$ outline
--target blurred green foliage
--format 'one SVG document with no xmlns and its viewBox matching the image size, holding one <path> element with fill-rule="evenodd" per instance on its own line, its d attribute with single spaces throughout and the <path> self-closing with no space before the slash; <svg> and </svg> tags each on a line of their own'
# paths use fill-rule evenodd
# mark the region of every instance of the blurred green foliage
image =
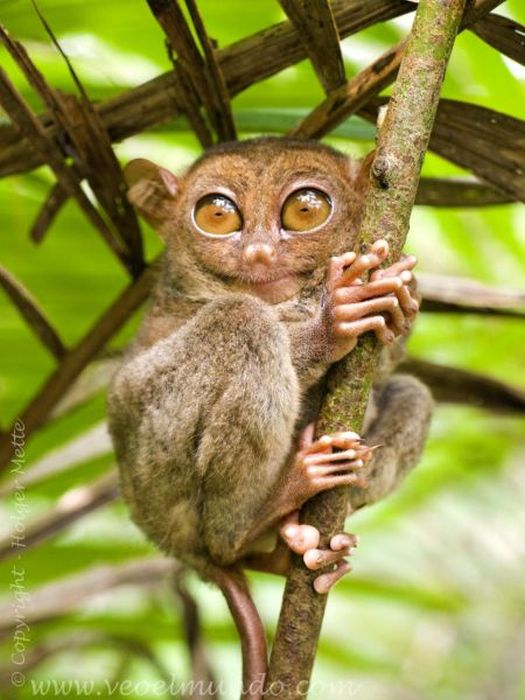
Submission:
<svg viewBox="0 0 525 700">
<path fill-rule="evenodd" d="M 525 699 L 525 594 L 522 583 L 525 570 L 524 513 L 525 479 L 523 419 L 500 417 L 467 407 L 439 406 L 423 461 L 399 492 L 381 504 L 357 514 L 349 525 L 363 543 L 355 557 L 355 570 L 330 597 L 311 697 L 404 700 Z M 36 248 L 28 239 L 28 231 L 53 179 L 46 167 L 29 173 L 0 180 L 0 261 L 33 292 L 69 346 L 79 340 L 126 282 L 124 273 L 73 203 L 64 207 L 43 244 Z M 39 5 L 93 100 L 104 100 L 170 69 L 162 34 L 143 0 L 40 0 Z M 522 204 L 473 210 L 438 210 L 415 208 L 408 248 L 419 256 L 421 271 L 475 278 L 496 285 L 522 287 L 525 271 L 525 214 Z M 180 679 L 188 677 L 188 658 L 181 636 L 181 611 L 167 584 L 162 588 L 119 588 L 94 598 L 63 617 L 30 626 L 28 649 L 93 631 L 147 644 L 167 671 Z M 413 356 L 483 372 L 525 389 L 525 335 L 520 321 L 468 316 L 426 314 L 421 317 L 409 346 Z M 24 582 L 30 594 L 38 587 L 103 564 L 117 563 L 154 552 L 130 523 L 123 505 L 117 502 L 83 518 L 60 535 L 23 554 Z M 505 58 L 466 31 L 458 38 L 444 88 L 445 97 L 471 101 L 524 119 L 525 69 Z M 237 96 L 232 107 L 242 137 L 263 133 L 283 133 L 322 99 L 322 92 L 309 63 L 303 62 Z M 0 411 L 6 428 L 53 368 L 53 362 L 4 297 L 0 295 Z M 159 679 L 159 667 L 122 645 L 102 641 L 85 648 L 66 649 L 39 665 L 31 675 L 37 679 Z M 29 0 L 1 0 L 0 19 L 26 47 L 51 84 L 63 90 L 73 89 L 67 69 L 43 30 Z M 235 688 L 240 668 L 238 641 L 219 593 L 192 579 L 190 588 L 200 604 L 208 650 L 217 673 Z M 209 32 L 223 47 L 284 18 L 277 2 L 250 3 L 233 0 L 199 0 Z M 113 456 L 103 444 L 100 455 L 64 459 L 64 469 L 26 489 L 27 522 L 54 506 L 66 490 L 88 483 L 113 466 Z M 27 445 L 28 470 L 45 457 L 55 463 L 66 446 L 104 420 L 105 402 L 100 391 L 90 401 L 52 421 Z M 122 161 L 143 155 L 180 171 L 199 153 L 198 145 L 183 119 L 115 145 Z M 348 77 L 406 34 L 411 15 L 373 27 L 342 42 Z M 352 155 L 365 154 L 373 144 L 373 129 L 354 117 L 326 140 Z M 270 631 L 275 624 L 282 582 L 262 576 L 253 578 L 256 600 Z M 36 110 L 43 108 L 5 52 L 0 57 L 13 81 Z M 442 175 L 457 173 L 459 169 L 430 154 L 425 161 L 425 174 Z M 521 0 L 509 0 L 497 11 L 525 23 L 525 10 Z M 9 606 L 12 562 L 2 564 L 2 595 Z M 138 321 L 133 319 L 111 344 L 119 348 L 131 337 Z M 2 531 L 8 537 L 14 505 L 1 505 Z M 153 233 L 145 230 L 149 260 L 161 247 Z M 30 682 L 8 696 L 23 699 L 36 696 Z M 3 641 L 2 658 L 9 659 L 13 642 L 10 637 Z M 111 697 L 160 697 L 139 691 Z M 98 684 L 99 697 L 108 692 Z"/>
</svg>

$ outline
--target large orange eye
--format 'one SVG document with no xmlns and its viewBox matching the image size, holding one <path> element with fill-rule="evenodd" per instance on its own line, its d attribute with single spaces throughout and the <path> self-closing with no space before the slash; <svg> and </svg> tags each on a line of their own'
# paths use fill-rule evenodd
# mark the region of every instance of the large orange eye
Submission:
<svg viewBox="0 0 525 700">
<path fill-rule="evenodd" d="M 195 222 L 200 229 L 207 233 L 218 235 L 227 235 L 240 230 L 242 227 L 242 219 L 239 210 L 234 202 L 229 198 L 221 194 L 216 193 L 205 196 L 197 202 L 194 213 Z"/>
<path fill-rule="evenodd" d="M 323 192 L 317 189 L 311 188 L 306 188 L 295 191 L 288 196 L 283 206 L 281 214 L 282 225 L 285 230 L 294 231 L 308 231 L 316 228 L 326 221 L 332 210 L 332 204 L 330 198 Z"/>
</svg>

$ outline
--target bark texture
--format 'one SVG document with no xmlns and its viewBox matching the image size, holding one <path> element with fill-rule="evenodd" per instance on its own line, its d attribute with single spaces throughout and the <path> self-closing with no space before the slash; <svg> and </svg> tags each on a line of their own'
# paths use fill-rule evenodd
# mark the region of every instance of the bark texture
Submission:
<svg viewBox="0 0 525 700">
<path fill-rule="evenodd" d="M 371 178 L 362 225 L 360 244 L 363 251 L 379 237 L 388 239 L 391 250 L 391 262 L 399 257 L 406 238 L 411 211 L 415 200 L 423 158 L 427 147 L 439 99 L 440 90 L 448 60 L 464 9 L 465 0 L 421 0 L 384 121 L 379 131 L 377 152 L 371 169 Z M 271 659 L 268 680 L 268 692 L 274 697 L 290 699 L 305 697 L 314 661 L 327 597 L 316 594 L 312 584 L 317 572 L 309 572 L 298 556 L 287 581 Z M 318 428 L 320 434 L 351 428 L 360 431 L 379 352 L 375 342 L 367 337 L 350 356 L 336 366 L 331 374 Z M 320 495 L 308 502 L 303 509 L 302 520 L 319 528 L 326 539 L 342 529 L 347 511 L 347 494 L 345 489 L 337 489 Z"/>
</svg>

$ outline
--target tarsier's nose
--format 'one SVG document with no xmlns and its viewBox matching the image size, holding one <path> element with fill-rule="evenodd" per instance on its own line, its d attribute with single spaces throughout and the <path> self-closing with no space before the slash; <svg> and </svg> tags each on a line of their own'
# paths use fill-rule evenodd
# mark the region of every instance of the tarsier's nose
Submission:
<svg viewBox="0 0 525 700">
<path fill-rule="evenodd" d="M 258 242 L 254 243 L 251 243 L 246 246 L 243 252 L 243 256 L 246 263 L 251 266 L 258 264 L 262 264 L 268 267 L 272 266 L 276 258 L 277 254 L 275 248 L 270 243 L 262 242 Z"/>
</svg>

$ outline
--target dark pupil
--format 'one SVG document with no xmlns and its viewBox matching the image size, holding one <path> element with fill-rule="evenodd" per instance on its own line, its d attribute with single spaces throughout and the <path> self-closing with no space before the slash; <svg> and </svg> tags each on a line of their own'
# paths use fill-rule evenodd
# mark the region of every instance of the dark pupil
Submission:
<svg viewBox="0 0 525 700">
<path fill-rule="evenodd" d="M 301 206 L 299 210 L 302 213 L 309 213 L 313 210 L 321 208 L 322 202 L 318 194 L 311 190 L 306 190 L 297 196 L 298 201 Z"/>
<path fill-rule="evenodd" d="M 212 204 L 218 209 L 214 212 L 214 216 L 219 218 L 226 214 L 235 213 L 235 205 L 229 199 L 222 197 L 217 197 L 213 199 Z"/>
</svg>

